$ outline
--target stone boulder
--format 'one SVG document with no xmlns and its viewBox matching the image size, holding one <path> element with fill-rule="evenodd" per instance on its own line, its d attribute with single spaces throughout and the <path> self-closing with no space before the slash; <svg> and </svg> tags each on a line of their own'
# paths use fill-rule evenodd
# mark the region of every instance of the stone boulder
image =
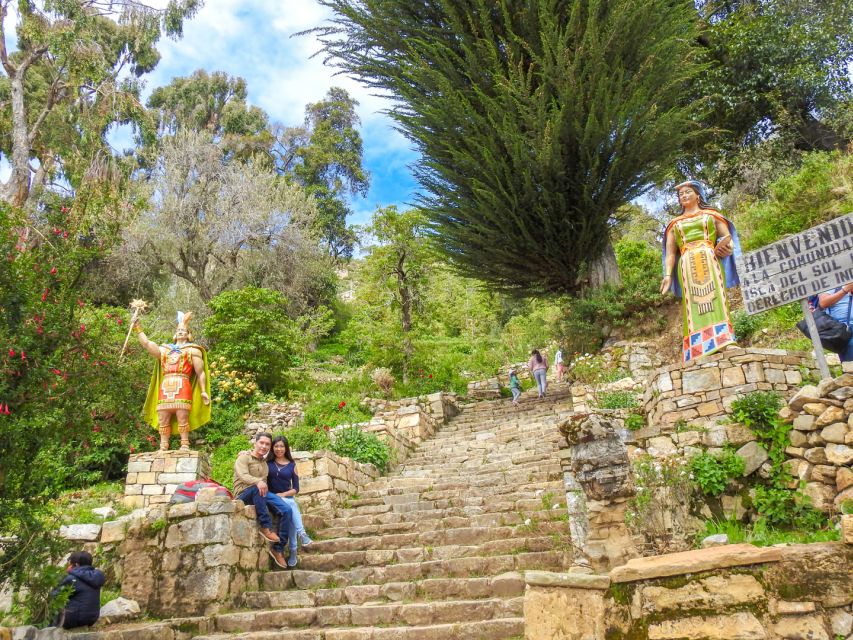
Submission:
<svg viewBox="0 0 853 640">
<path fill-rule="evenodd" d="M 571 448 L 571 469 L 588 498 L 596 500 L 607 500 L 634 495 L 631 469 L 625 444 L 620 439 L 613 423 L 599 415 L 591 414 L 578 414 L 561 423 L 560 428 Z"/>
<path fill-rule="evenodd" d="M 119 597 L 104 604 L 100 610 L 100 617 L 99 622 L 108 624 L 133 619 L 139 616 L 141 611 L 140 606 L 135 600 Z"/>
</svg>

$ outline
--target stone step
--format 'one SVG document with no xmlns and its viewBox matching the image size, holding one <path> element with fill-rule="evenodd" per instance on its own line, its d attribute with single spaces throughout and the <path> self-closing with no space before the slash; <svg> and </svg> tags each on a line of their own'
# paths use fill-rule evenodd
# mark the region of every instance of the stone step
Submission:
<svg viewBox="0 0 853 640">
<path fill-rule="evenodd" d="M 533 495 L 538 491 L 553 491 L 555 487 L 561 487 L 562 475 L 558 479 L 528 482 L 525 478 L 514 478 L 511 483 L 504 483 L 473 487 L 463 483 L 434 485 L 431 490 L 426 489 L 422 492 L 411 488 L 391 488 L 366 490 L 354 498 L 347 500 L 345 504 L 350 508 L 356 508 L 366 505 L 376 505 L 394 503 L 394 499 L 385 503 L 386 496 L 420 495 L 422 499 L 430 500 L 451 499 L 463 495 L 473 498 L 489 499 L 494 496 L 507 494 L 509 492 Z M 412 499 L 406 500 L 401 499 L 396 502 L 412 502 Z"/>
<path fill-rule="evenodd" d="M 396 602 L 422 600 L 443 600 L 454 599 L 469 600 L 487 598 L 509 598 L 523 596 L 525 588 L 523 573 L 509 572 L 496 576 L 473 578 L 434 578 L 403 582 L 391 582 L 309 590 L 290 589 L 277 591 L 265 591 L 249 592 L 244 595 L 244 607 L 252 609 L 314 607 L 350 604 L 359 605 L 369 602 Z"/>
<path fill-rule="evenodd" d="M 509 511 L 527 511 L 551 508 L 555 503 L 563 504 L 564 500 L 555 481 L 555 490 L 506 494 L 487 498 L 475 496 L 471 497 L 457 496 L 452 498 L 436 500 L 418 499 L 398 504 L 369 505 L 357 508 L 342 510 L 340 517 L 328 519 L 325 526 L 332 527 L 369 523 L 365 518 L 377 523 L 404 520 L 416 520 L 431 519 L 454 516 L 470 516 Z M 545 499 L 551 501 L 547 505 Z"/>
<path fill-rule="evenodd" d="M 552 550 L 504 555 L 477 557 L 470 557 L 397 564 L 385 566 L 361 566 L 346 570 L 324 571 L 308 571 L 297 568 L 289 571 L 272 571 L 263 575 L 263 586 L 265 591 L 277 591 L 293 588 L 311 590 L 359 585 L 380 585 L 392 582 L 407 582 L 433 578 L 464 578 L 490 576 L 497 576 L 504 573 L 531 570 L 565 570 L 571 565 L 571 555 L 568 551 Z"/>
<path fill-rule="evenodd" d="M 437 531 L 424 531 L 416 527 L 411 532 L 394 533 L 359 537 L 344 535 L 333 539 L 317 540 L 308 548 L 303 550 L 305 557 L 314 553 L 334 553 L 348 551 L 358 551 L 400 549 L 419 546 L 423 547 L 466 546 L 487 544 L 495 540 L 522 538 L 534 538 L 542 535 L 555 536 L 569 536 L 565 511 L 553 512 L 550 519 L 531 520 L 530 524 L 519 524 L 515 526 L 493 527 L 467 527 Z"/>
<path fill-rule="evenodd" d="M 192 640 L 390 640 L 507 640 L 513 638 L 520 638 L 524 632 L 524 619 L 520 616 L 468 622 L 398 627 L 363 627 L 342 629 L 338 628 L 263 631 L 233 634 L 218 634 L 194 636 Z"/>
<path fill-rule="evenodd" d="M 345 569 L 361 566 L 388 566 L 400 563 L 410 563 L 468 557 L 499 555 L 510 555 L 515 553 L 549 551 L 553 550 L 555 542 L 550 536 L 530 537 L 500 538 L 482 543 L 465 545 L 421 546 L 402 547 L 386 549 L 374 546 L 360 550 L 337 550 L 325 553 L 304 553 L 300 555 L 299 564 L 300 570 L 327 571 Z"/>
<path fill-rule="evenodd" d="M 314 607 L 302 607 L 228 613 L 213 616 L 216 630 L 227 632 L 257 631 L 295 627 L 333 627 L 350 626 L 365 627 L 395 625 L 423 625 L 456 623 L 515 617 L 523 615 L 523 596 L 509 599 L 494 598 L 474 600 L 456 600 L 410 603 L 366 603 L 359 605 L 338 605 Z"/>
<path fill-rule="evenodd" d="M 469 526 L 477 520 L 469 518 L 455 518 L 451 517 L 421 521 L 409 521 L 384 524 L 372 524 L 360 526 L 339 527 L 322 529 L 317 534 L 318 539 L 323 540 L 346 537 L 381 536 L 399 533 L 416 532 L 424 535 L 426 540 L 432 539 L 440 540 L 442 544 L 459 544 L 460 532 L 467 531 L 493 530 L 499 527 L 488 523 L 492 520 L 484 520 L 485 526 Z M 514 518 L 507 514 L 498 514 L 507 522 L 517 522 L 521 518 Z M 542 524 L 551 524 L 557 526 L 565 526 L 566 522 L 558 521 Z M 560 517 L 564 512 L 560 510 L 554 510 L 554 517 Z M 516 528 L 525 526 L 517 523 Z M 515 527 L 510 529 L 515 532 Z"/>
<path fill-rule="evenodd" d="M 548 513 L 551 509 L 545 509 L 541 499 L 520 499 L 490 503 L 486 506 L 458 507 L 439 508 L 437 502 L 425 501 L 394 506 L 394 512 L 359 514 L 328 520 L 326 526 L 318 534 L 326 537 L 325 530 L 350 527 L 411 522 L 465 518 L 469 519 L 468 526 L 485 526 L 509 524 L 518 524 L 527 517 L 532 517 L 549 519 Z M 558 512 L 564 503 L 554 501 Z"/>
<path fill-rule="evenodd" d="M 397 490 L 390 490 L 373 498 L 362 498 L 356 501 L 348 501 L 345 508 L 341 508 L 339 517 L 385 513 L 414 511 L 419 504 L 424 508 L 444 509 L 458 507 L 474 507 L 495 504 L 511 504 L 518 501 L 538 498 L 547 493 L 555 497 L 563 493 L 562 472 L 560 476 L 544 482 L 514 486 L 510 484 L 495 485 L 491 487 L 471 487 L 461 488 L 441 486 L 438 490 L 432 486 L 420 492 L 409 488 L 403 491 Z"/>
</svg>

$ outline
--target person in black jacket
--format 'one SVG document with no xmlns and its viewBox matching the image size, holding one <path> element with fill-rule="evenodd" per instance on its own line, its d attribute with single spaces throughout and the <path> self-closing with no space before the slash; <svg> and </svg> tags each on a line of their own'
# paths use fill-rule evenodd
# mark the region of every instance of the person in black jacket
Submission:
<svg viewBox="0 0 853 640">
<path fill-rule="evenodd" d="M 68 574 L 52 592 L 53 596 L 57 595 L 67 584 L 73 588 L 71 594 L 64 609 L 58 614 L 55 626 L 60 626 L 67 629 L 83 626 L 91 626 L 98 620 L 100 612 L 100 591 L 105 581 L 104 573 L 92 566 L 93 559 L 91 554 L 85 551 L 79 551 L 70 554 L 66 570 Z"/>
</svg>

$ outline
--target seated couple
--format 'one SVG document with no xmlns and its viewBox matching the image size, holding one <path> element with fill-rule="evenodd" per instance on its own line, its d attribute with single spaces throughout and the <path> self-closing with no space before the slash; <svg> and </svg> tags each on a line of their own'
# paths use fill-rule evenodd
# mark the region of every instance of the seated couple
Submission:
<svg viewBox="0 0 853 640">
<path fill-rule="evenodd" d="M 298 505 L 293 497 L 299 492 L 299 481 L 287 439 L 281 435 L 274 438 L 268 432 L 257 433 L 252 451 L 243 451 L 238 455 L 234 469 L 234 495 L 244 503 L 254 505 L 262 537 L 273 543 L 270 554 L 277 565 L 283 568 L 294 568 L 297 563 L 297 538 L 305 547 L 312 542 L 305 531 Z M 278 533 L 273 532 L 270 508 L 280 515 Z M 289 554 L 286 560 L 283 552 L 287 543 Z"/>
</svg>

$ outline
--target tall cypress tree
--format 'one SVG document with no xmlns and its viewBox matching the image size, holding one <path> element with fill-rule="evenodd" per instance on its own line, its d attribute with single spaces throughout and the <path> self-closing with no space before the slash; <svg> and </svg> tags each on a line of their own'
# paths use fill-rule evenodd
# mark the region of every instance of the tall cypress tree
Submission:
<svg viewBox="0 0 853 640">
<path fill-rule="evenodd" d="M 698 68 L 691 55 L 697 13 L 689 0 L 319 0 L 336 12 L 328 26 L 318 30 L 326 53 L 345 71 L 397 100 L 391 115 L 424 158 L 415 171 L 424 191 L 421 201 L 444 251 L 463 273 L 483 279 L 499 290 L 528 294 L 577 291 L 609 246 L 608 231 L 617 207 L 636 197 L 666 174 L 686 139 L 693 135 L 700 101 L 683 99 Z"/>
</svg>

